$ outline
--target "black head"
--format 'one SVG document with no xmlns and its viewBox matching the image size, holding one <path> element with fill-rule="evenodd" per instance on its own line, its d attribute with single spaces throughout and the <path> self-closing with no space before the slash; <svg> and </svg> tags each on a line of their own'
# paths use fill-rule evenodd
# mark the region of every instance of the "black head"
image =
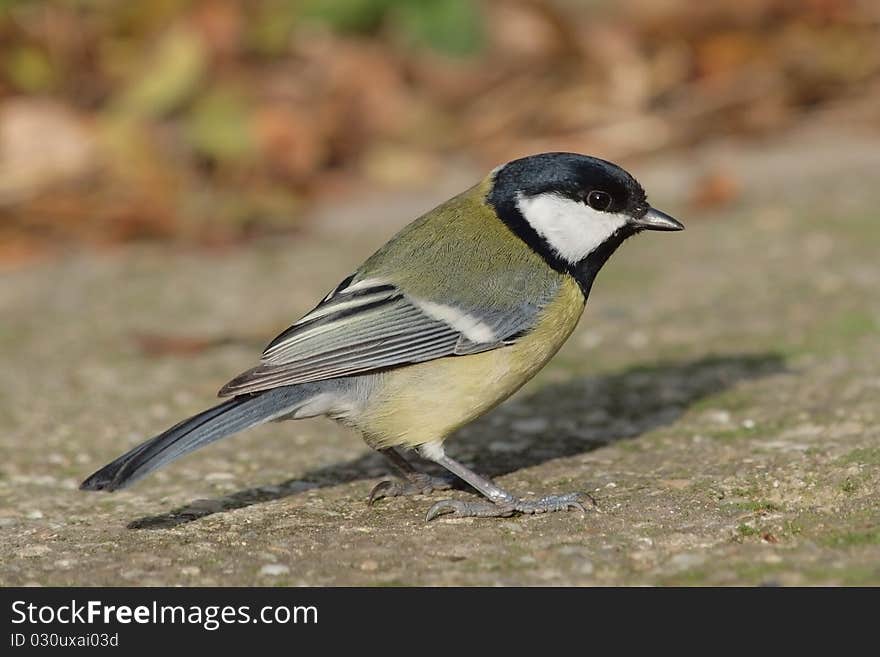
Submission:
<svg viewBox="0 0 880 657">
<path fill-rule="evenodd" d="M 571 153 L 545 153 L 512 161 L 500 167 L 494 172 L 492 188 L 486 199 L 505 223 L 555 269 L 568 272 L 575 276 L 586 294 L 595 274 L 617 247 L 627 238 L 643 230 L 680 230 L 684 227 L 673 218 L 650 207 L 643 188 L 629 173 L 611 162 L 592 157 Z"/>
<path fill-rule="evenodd" d="M 498 169 L 495 175 L 492 197 L 499 200 L 505 198 L 514 199 L 518 193 L 531 197 L 547 193 L 553 193 L 579 203 L 584 203 L 596 210 L 642 216 L 647 210 L 648 206 L 643 188 L 628 172 L 614 164 L 601 159 L 572 153 L 557 152 L 539 154 L 511 161 Z"/>
</svg>

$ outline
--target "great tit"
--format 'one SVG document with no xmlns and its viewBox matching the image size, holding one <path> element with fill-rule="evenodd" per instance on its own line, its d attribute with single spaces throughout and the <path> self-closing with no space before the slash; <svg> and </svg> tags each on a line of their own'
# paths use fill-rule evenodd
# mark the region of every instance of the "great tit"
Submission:
<svg viewBox="0 0 880 657">
<path fill-rule="evenodd" d="M 368 445 L 386 456 L 402 479 L 378 483 L 370 495 L 370 503 L 383 497 L 427 493 L 452 486 L 450 480 L 420 473 L 402 455 L 408 449 L 448 470 L 487 499 L 439 501 L 428 510 L 426 521 L 439 516 L 497 517 L 584 508 L 581 493 L 553 495 L 534 500 L 523 500 L 446 455 L 443 444 L 449 435 L 505 400 L 536 374 L 567 340 L 581 315 L 597 272 L 624 240 L 644 230 L 678 231 L 684 225 L 649 205 L 641 185 L 627 172 L 609 161 L 572 153 L 545 153 L 514 160 L 496 168 L 478 184 L 410 223 L 330 292 L 313 309 L 268 344 L 258 365 L 231 379 L 218 394 L 230 399 L 178 424 L 104 466 L 83 482 L 81 489 L 111 491 L 125 487 L 158 468 L 206 444 L 270 420 L 297 419 L 325 415 L 359 431 Z"/>
</svg>

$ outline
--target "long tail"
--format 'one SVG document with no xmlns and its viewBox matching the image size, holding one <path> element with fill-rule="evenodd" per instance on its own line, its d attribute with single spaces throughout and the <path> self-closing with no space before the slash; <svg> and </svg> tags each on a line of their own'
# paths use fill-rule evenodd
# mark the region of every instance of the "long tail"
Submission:
<svg viewBox="0 0 880 657">
<path fill-rule="evenodd" d="M 81 490 L 112 491 L 126 487 L 151 472 L 205 445 L 225 437 L 295 411 L 309 396 L 303 386 L 290 386 L 271 390 L 255 395 L 246 395 L 234 398 L 183 421 L 157 436 L 141 444 L 108 464 L 87 478 L 80 486 Z"/>
</svg>

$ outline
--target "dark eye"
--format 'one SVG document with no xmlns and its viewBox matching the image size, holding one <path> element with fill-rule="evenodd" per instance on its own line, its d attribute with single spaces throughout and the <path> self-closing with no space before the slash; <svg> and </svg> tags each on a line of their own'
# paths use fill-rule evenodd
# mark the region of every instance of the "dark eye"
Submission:
<svg viewBox="0 0 880 657">
<path fill-rule="evenodd" d="M 598 190 L 594 190 L 587 195 L 586 202 L 593 209 L 599 211 L 605 211 L 609 209 L 612 203 L 611 195 L 606 192 Z"/>
</svg>

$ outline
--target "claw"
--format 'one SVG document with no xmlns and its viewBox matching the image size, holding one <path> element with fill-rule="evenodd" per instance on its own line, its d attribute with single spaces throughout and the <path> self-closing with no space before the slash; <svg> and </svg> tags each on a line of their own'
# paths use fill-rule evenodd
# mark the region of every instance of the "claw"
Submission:
<svg viewBox="0 0 880 657">
<path fill-rule="evenodd" d="M 429 494 L 435 491 L 452 488 L 454 480 L 445 478 L 431 476 L 419 473 L 412 475 L 408 481 L 384 480 L 378 483 L 372 490 L 368 499 L 368 505 L 372 506 L 376 501 L 388 497 L 392 497 Z"/>
<path fill-rule="evenodd" d="M 497 504 L 490 502 L 474 502 L 454 500 L 444 500 L 434 504 L 426 515 L 426 523 L 442 515 L 446 515 L 450 517 L 508 517 L 514 515 L 517 511 L 514 505 L 506 504 Z"/>
<path fill-rule="evenodd" d="M 601 512 L 600 508 L 597 501 L 593 495 L 589 493 L 585 493 L 584 495 L 589 501 L 594 510 L 598 512 Z"/>
<path fill-rule="evenodd" d="M 452 501 L 450 500 L 445 500 L 436 503 L 430 507 L 426 515 L 425 522 L 427 523 L 440 516 L 450 514 L 454 517 L 457 515 L 457 510 Z"/>
<path fill-rule="evenodd" d="M 397 482 L 390 480 L 383 480 L 376 485 L 371 491 L 368 500 L 368 506 L 373 506 L 375 502 L 387 496 L 387 491 L 393 488 Z"/>
<path fill-rule="evenodd" d="M 474 502 L 455 500 L 445 500 L 435 503 L 428 511 L 426 515 L 426 523 L 443 515 L 451 517 L 507 517 L 517 514 L 539 514 L 571 510 L 580 511 L 585 517 L 588 511 L 581 500 L 587 498 L 595 505 L 595 501 L 591 496 L 579 493 L 574 493 L 568 495 L 550 496 L 534 501 L 515 500 L 501 504 L 489 502 Z"/>
<path fill-rule="evenodd" d="M 584 504 L 584 500 L 588 501 L 592 510 L 598 513 L 602 513 L 595 498 L 589 493 L 576 493 L 576 499 L 571 504 L 570 508 L 580 511 L 585 517 L 587 515 L 588 511 Z"/>
</svg>

